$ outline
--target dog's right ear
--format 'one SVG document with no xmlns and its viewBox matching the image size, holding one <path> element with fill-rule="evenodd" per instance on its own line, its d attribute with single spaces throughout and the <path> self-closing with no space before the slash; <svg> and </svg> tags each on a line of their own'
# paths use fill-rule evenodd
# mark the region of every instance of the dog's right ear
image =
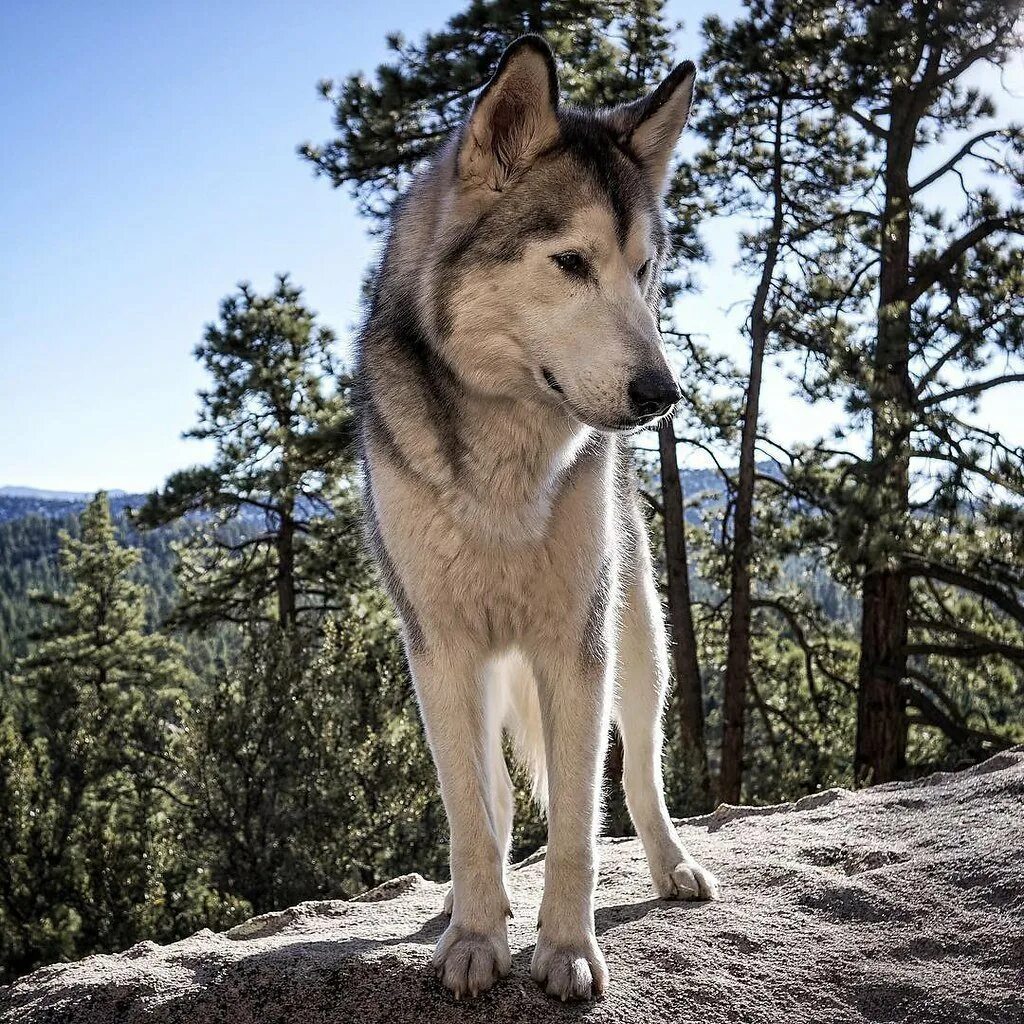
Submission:
<svg viewBox="0 0 1024 1024">
<path fill-rule="evenodd" d="M 524 35 L 510 44 L 504 52 L 493 76 L 478 96 L 460 141 L 457 161 L 458 175 L 468 187 L 483 187 L 498 192 L 541 153 L 557 141 L 559 134 L 557 117 L 558 83 L 554 57 L 546 42 L 538 35 Z"/>
</svg>

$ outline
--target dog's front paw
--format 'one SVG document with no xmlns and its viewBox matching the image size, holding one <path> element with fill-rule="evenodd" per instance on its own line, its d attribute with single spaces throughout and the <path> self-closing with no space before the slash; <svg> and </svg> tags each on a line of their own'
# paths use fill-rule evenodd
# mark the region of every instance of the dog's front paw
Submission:
<svg viewBox="0 0 1024 1024">
<path fill-rule="evenodd" d="M 718 884 L 713 874 L 691 858 L 686 857 L 677 861 L 674 865 L 652 871 L 652 875 L 655 887 L 661 898 L 685 901 L 706 900 L 713 900 L 718 898 Z"/>
<path fill-rule="evenodd" d="M 432 961 L 436 974 L 457 999 L 466 996 L 473 997 L 490 989 L 498 978 L 507 976 L 511 970 L 511 955 L 504 928 L 500 933 L 488 934 L 469 930 L 460 925 L 450 924 L 437 944 Z"/>
<path fill-rule="evenodd" d="M 537 944 L 532 959 L 531 974 L 535 981 L 543 987 L 548 995 L 563 1000 L 588 1000 L 602 995 L 607 988 L 608 974 L 604 959 L 593 934 L 584 936 L 580 941 L 568 944 L 556 944 L 547 940 L 542 929 L 538 936 Z"/>
</svg>

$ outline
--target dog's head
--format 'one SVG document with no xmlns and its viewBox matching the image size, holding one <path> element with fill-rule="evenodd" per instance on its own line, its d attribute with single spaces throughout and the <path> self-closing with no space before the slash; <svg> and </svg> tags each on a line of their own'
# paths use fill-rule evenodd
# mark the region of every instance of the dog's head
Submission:
<svg viewBox="0 0 1024 1024">
<path fill-rule="evenodd" d="M 541 38 L 527 35 L 507 48 L 495 73 L 480 94 L 450 156 L 455 178 L 446 202 L 436 260 L 431 269 L 433 303 L 448 360 L 469 385 L 490 394 L 527 396 L 561 407 L 578 420 L 602 430 L 629 430 L 668 413 L 680 394 L 664 353 L 656 316 L 659 269 L 667 245 L 661 207 L 672 151 L 688 117 L 695 74 L 692 63 L 679 65 L 652 94 L 636 102 L 600 111 L 560 106 L 554 56 Z"/>
</svg>

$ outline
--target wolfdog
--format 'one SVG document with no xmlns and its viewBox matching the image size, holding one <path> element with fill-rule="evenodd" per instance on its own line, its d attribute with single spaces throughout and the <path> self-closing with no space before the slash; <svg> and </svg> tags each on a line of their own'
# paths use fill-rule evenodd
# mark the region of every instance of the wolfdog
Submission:
<svg viewBox="0 0 1024 1024">
<path fill-rule="evenodd" d="M 432 960 L 442 982 L 456 997 L 480 993 L 510 971 L 506 874 L 514 796 L 502 744 L 506 731 L 547 807 L 548 848 L 532 975 L 553 997 L 585 1000 L 605 991 L 608 973 L 594 933 L 594 908 L 602 770 L 612 715 L 623 739 L 625 797 L 661 898 L 713 899 L 717 883 L 681 846 L 663 798 L 661 717 L 667 678 L 666 640 L 626 435 L 669 413 L 680 396 L 658 330 L 659 270 L 669 245 L 661 207 L 672 151 L 687 119 L 695 75 L 693 63 L 682 63 L 646 98 L 610 109 L 588 110 L 559 104 L 555 59 L 543 39 L 526 35 L 509 46 L 462 127 L 415 178 L 396 208 L 358 344 L 357 393 L 369 541 L 401 620 L 403 640 L 450 827 L 450 920 Z"/>
</svg>

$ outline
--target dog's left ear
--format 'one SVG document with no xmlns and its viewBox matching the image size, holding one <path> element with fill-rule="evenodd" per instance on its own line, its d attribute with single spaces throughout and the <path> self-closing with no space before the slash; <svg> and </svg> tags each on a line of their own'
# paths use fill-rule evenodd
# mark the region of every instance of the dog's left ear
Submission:
<svg viewBox="0 0 1024 1024">
<path fill-rule="evenodd" d="M 641 99 L 609 111 L 607 117 L 614 130 L 619 133 L 621 141 L 635 156 L 643 166 L 654 189 L 660 193 L 665 190 L 671 156 L 686 123 L 690 111 L 696 74 L 695 64 L 689 61 L 677 66 L 653 93 Z"/>
<path fill-rule="evenodd" d="M 558 84 L 554 57 L 546 42 L 538 35 L 526 35 L 517 39 L 506 48 L 492 77 L 478 96 L 460 142 L 457 163 L 459 176 L 468 185 L 485 186 L 498 193 L 519 172 L 527 168 L 536 156 L 558 140 L 559 134 L 557 118 Z"/>
</svg>

